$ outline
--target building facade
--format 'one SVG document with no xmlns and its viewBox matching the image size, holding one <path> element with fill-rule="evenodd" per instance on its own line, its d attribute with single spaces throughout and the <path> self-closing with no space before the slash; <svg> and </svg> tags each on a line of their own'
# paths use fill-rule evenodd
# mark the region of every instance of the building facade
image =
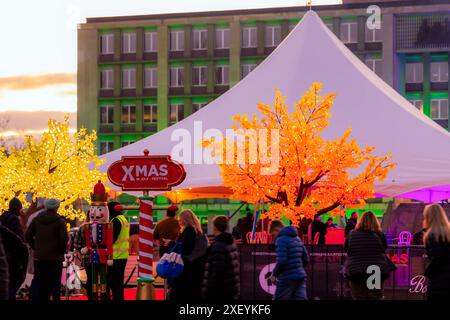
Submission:
<svg viewBox="0 0 450 320">
<path fill-rule="evenodd" d="M 98 152 L 105 153 L 121 147 L 159 131 L 184 118 L 201 108 L 237 83 L 267 57 L 295 26 L 308 8 L 304 7 L 285 7 L 279 8 L 209 12 L 149 15 L 122 17 L 88 18 L 86 23 L 80 25 L 78 32 L 78 126 L 98 130 Z M 445 128 L 449 128 L 449 94 L 450 4 L 448 0 L 391 0 L 379 1 L 345 0 L 342 5 L 330 5 L 313 7 L 327 25 L 356 55 L 389 84 L 406 97 L 418 108 Z M 368 17 L 367 6 L 375 4 L 381 8 L 381 29 L 368 29 L 366 22 Z"/>
</svg>

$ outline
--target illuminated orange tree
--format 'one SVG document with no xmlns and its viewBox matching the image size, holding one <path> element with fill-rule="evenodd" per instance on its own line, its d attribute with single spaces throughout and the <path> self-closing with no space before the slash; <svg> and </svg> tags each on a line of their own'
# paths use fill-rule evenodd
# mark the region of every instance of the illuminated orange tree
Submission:
<svg viewBox="0 0 450 320">
<path fill-rule="evenodd" d="M 263 115 L 259 119 L 255 114 L 250 118 L 244 114 L 239 114 L 232 119 L 238 124 L 232 127 L 236 135 L 244 140 L 226 138 L 220 141 L 210 139 L 205 141 L 204 147 L 211 150 L 212 154 L 218 161 L 224 185 L 232 189 L 236 197 L 252 203 L 262 200 L 269 202 L 269 217 L 275 219 L 285 217 L 296 223 L 303 217 L 311 218 L 326 213 L 335 215 L 345 208 L 364 206 L 366 199 L 374 196 L 373 184 L 377 180 L 382 181 L 394 166 L 390 155 L 378 156 L 373 153 L 374 147 L 360 147 L 352 137 L 350 128 L 340 137 L 329 142 L 320 135 L 329 124 L 330 112 L 335 94 L 320 95 L 322 83 L 314 83 L 302 98 L 294 106 L 293 112 L 289 111 L 284 98 L 277 90 L 273 106 L 259 103 L 258 108 Z M 269 166 L 267 159 L 261 158 L 262 147 L 267 146 L 267 158 L 274 158 L 272 147 L 276 142 L 279 147 L 279 158 L 277 168 L 269 174 L 261 172 Z M 262 132 L 262 128 L 267 134 L 267 138 L 255 137 L 248 134 L 249 131 Z M 257 141 L 256 146 L 259 156 L 255 157 L 252 149 L 252 142 Z M 245 160 L 240 162 L 239 150 L 245 153 Z M 279 139 L 271 139 L 273 132 L 278 132 Z"/>
</svg>

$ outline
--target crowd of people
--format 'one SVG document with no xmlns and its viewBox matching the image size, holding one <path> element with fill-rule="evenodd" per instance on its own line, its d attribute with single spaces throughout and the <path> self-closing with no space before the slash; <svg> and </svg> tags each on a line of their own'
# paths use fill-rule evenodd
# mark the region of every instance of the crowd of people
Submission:
<svg viewBox="0 0 450 320">
<path fill-rule="evenodd" d="M 253 227 L 252 215 L 241 218 L 231 232 L 229 218 L 221 215 L 213 218 L 212 225 L 212 239 L 211 244 L 197 216 L 190 210 L 179 210 L 177 206 L 167 208 L 166 218 L 158 222 L 155 228 L 153 238 L 159 249 L 159 257 L 176 249 L 182 258 L 184 267 L 181 275 L 168 280 L 169 301 L 236 300 L 240 295 L 240 269 L 237 242 L 248 243 L 248 236 Z M 58 213 L 60 202 L 54 198 L 36 203 L 26 215 L 20 201 L 15 198 L 10 201 L 8 210 L 0 216 L 0 299 L 14 300 L 28 272 L 34 274 L 29 290 L 31 299 L 39 301 L 51 299 L 58 300 L 61 294 L 61 279 L 64 256 L 70 246 L 66 222 Z M 365 212 L 358 218 L 357 213 L 352 214 L 346 225 L 344 250 L 347 254 L 345 274 L 349 281 L 352 297 L 356 300 L 373 300 L 382 299 L 384 295 L 383 284 L 396 267 L 386 254 L 388 245 L 377 218 L 372 212 Z M 311 221 L 302 220 L 299 226 L 286 226 L 279 220 L 270 221 L 268 226 L 270 242 L 275 243 L 276 263 L 270 281 L 276 284 L 274 300 L 307 300 L 307 275 L 305 268 L 309 262 L 309 254 L 302 239 L 308 225 L 318 245 L 322 245 L 326 230 L 335 226 L 330 218 L 323 223 L 319 216 Z M 444 209 L 437 203 L 425 207 L 423 214 L 423 229 L 414 237 L 424 245 L 429 262 L 425 275 L 428 279 L 427 297 L 431 299 L 450 298 L 450 223 Z M 108 296 L 111 289 L 114 300 L 123 300 L 123 286 L 124 272 L 128 257 L 129 224 L 119 208 L 117 202 L 110 202 L 108 206 L 110 213 L 110 221 L 113 226 L 114 263 L 108 271 Z M 82 266 L 86 269 L 87 281 L 86 286 L 88 299 L 92 299 L 91 259 L 83 250 L 86 246 L 85 232 L 87 221 L 77 231 L 72 244 L 74 249 L 81 253 Z M 368 282 L 371 275 L 367 268 L 374 266 L 380 269 L 381 275 L 377 285 L 369 286 Z"/>
</svg>

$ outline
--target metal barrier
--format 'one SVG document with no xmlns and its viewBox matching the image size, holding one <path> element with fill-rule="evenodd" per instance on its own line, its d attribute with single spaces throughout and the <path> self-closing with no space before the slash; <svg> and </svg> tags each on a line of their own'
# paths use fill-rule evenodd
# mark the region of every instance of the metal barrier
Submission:
<svg viewBox="0 0 450 320">
<path fill-rule="evenodd" d="M 306 245 L 310 258 L 310 264 L 306 267 L 307 277 L 307 289 L 308 299 L 329 300 L 340 300 L 351 299 L 349 283 L 344 274 L 344 264 L 347 257 L 342 245 L 329 245 L 325 246 L 315 245 Z M 395 264 L 397 268 L 384 283 L 384 295 L 386 300 L 421 300 L 426 298 L 426 280 L 424 276 L 425 266 L 427 262 L 424 256 L 425 251 L 423 246 L 389 246 L 387 254 Z M 248 300 L 271 299 L 276 287 L 270 280 L 270 274 L 275 266 L 276 256 L 273 244 L 251 244 L 247 245 L 238 245 L 240 255 L 241 299 Z"/>
</svg>

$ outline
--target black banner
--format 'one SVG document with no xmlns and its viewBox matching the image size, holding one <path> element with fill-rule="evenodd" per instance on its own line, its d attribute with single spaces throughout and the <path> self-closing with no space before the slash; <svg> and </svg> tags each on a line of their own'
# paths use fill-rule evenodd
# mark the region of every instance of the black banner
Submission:
<svg viewBox="0 0 450 320">
<path fill-rule="evenodd" d="M 310 257 L 310 264 L 306 267 L 307 277 L 307 292 L 309 300 L 344 300 L 351 299 L 349 283 L 345 276 L 345 266 L 346 255 L 341 245 L 329 245 L 325 246 L 309 245 L 307 247 Z M 424 276 L 424 272 L 426 261 L 423 247 L 392 246 L 388 248 L 387 255 L 396 264 L 397 268 L 384 283 L 385 299 L 392 300 L 417 300 L 425 299 L 426 287 L 426 280 Z M 270 275 L 276 264 L 276 255 L 273 245 L 256 244 L 239 246 L 241 267 L 241 299 L 248 300 L 271 300 L 277 286 L 270 281 Z"/>
</svg>

